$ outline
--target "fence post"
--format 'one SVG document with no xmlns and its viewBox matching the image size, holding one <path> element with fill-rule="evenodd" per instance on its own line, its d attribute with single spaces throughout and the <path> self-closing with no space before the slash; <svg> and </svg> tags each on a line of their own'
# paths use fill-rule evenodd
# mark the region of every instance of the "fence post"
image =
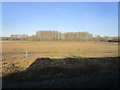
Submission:
<svg viewBox="0 0 120 90">
<path fill-rule="evenodd" d="M 28 56 L 28 51 L 26 51 L 26 59 Z"/>
</svg>

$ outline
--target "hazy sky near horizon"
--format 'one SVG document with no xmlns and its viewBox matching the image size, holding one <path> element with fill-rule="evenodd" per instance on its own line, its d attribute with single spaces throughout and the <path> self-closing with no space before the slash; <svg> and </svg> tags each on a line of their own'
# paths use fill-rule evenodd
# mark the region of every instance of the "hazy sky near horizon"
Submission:
<svg viewBox="0 0 120 90">
<path fill-rule="evenodd" d="M 88 32 L 94 34 L 92 35 L 111 36 L 117 36 L 118 34 L 118 3 L 116 2 L 3 2 L 2 5 L 2 36 L 9 36 L 12 34 L 24 34 L 33 35 L 37 32 L 35 31 L 46 30 L 53 30 L 63 32 L 61 33 L 68 32 Z"/>
</svg>

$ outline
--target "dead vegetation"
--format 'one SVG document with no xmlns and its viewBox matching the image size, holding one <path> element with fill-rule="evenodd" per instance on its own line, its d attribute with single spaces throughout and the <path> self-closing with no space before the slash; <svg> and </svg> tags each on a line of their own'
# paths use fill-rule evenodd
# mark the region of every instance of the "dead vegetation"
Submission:
<svg viewBox="0 0 120 90">
<path fill-rule="evenodd" d="M 25 82 L 30 82 L 37 81 L 60 78 L 78 77 L 82 75 L 91 75 L 108 74 L 112 74 L 117 73 L 119 68 L 118 63 L 119 63 L 118 58 L 118 43 L 98 42 L 89 42 L 65 41 L 42 41 L 40 42 L 4 42 L 2 43 L 3 47 L 2 56 L 3 54 L 2 61 L 2 73 L 3 83 Z M 25 57 L 25 53 L 27 49 L 28 53 L 28 58 Z"/>
<path fill-rule="evenodd" d="M 15 72 L 11 74 L 9 74 L 3 77 L 3 83 L 6 82 L 30 82 L 42 80 L 49 79 L 61 78 L 66 77 L 76 77 L 82 75 L 88 75 L 99 74 L 103 74 L 118 73 L 118 57 L 99 58 L 77 58 L 79 57 L 75 58 L 76 57 L 72 58 L 71 57 L 69 58 L 54 59 L 42 58 L 36 60 L 26 69 L 22 71 L 16 71 L 16 66 L 12 64 L 12 66 L 8 69 L 13 69 L 14 67 Z"/>
</svg>

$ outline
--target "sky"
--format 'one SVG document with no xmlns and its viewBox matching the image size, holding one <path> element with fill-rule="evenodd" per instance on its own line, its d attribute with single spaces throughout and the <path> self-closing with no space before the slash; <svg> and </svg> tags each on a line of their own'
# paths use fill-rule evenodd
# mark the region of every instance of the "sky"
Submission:
<svg viewBox="0 0 120 90">
<path fill-rule="evenodd" d="M 88 32 L 94 34 L 92 35 L 111 36 L 117 36 L 118 34 L 118 3 L 116 2 L 3 2 L 2 5 L 2 36 L 7 37 L 5 36 L 9 36 L 12 34 L 22 34 L 35 35 L 37 30 L 38 31 L 43 30 L 47 30 L 58 31 L 63 33 L 68 32 Z"/>
</svg>

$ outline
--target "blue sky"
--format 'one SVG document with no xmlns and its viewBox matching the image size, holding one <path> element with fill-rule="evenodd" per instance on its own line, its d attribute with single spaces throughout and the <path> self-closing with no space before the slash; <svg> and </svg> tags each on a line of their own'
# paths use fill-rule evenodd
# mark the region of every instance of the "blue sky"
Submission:
<svg viewBox="0 0 120 90">
<path fill-rule="evenodd" d="M 12 34 L 24 34 L 33 35 L 37 32 L 35 31 L 44 30 L 53 30 L 63 32 L 89 32 L 93 34 L 93 35 L 110 36 L 117 36 L 118 34 L 118 3 L 116 2 L 3 2 L 2 5 L 2 36 L 9 36 Z"/>
</svg>

